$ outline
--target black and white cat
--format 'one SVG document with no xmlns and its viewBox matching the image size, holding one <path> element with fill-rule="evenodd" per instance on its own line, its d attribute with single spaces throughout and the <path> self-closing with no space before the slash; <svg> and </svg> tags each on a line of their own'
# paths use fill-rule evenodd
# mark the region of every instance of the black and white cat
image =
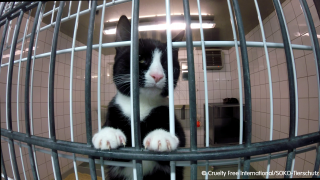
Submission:
<svg viewBox="0 0 320 180">
<path fill-rule="evenodd" d="M 134 61 L 139 61 L 140 116 L 141 138 L 143 138 L 143 146 L 149 150 L 161 152 L 174 150 L 178 147 L 185 147 L 185 135 L 181 125 L 175 118 L 175 130 L 176 136 L 169 134 L 169 125 L 168 90 L 167 50 L 166 43 L 150 39 L 139 39 L 139 59 Z M 130 119 L 131 115 L 130 92 L 130 47 L 117 47 L 113 72 L 113 80 L 118 91 L 116 95 L 109 104 L 106 122 L 101 130 L 93 136 L 92 140 L 95 148 L 100 149 L 115 149 L 122 145 L 131 146 L 131 123 Z M 143 161 L 143 172 L 144 180 L 150 179 L 170 179 L 170 167 L 169 162 L 159 161 L 160 162 L 150 161 Z M 129 41 L 131 36 L 131 26 L 129 21 L 126 16 L 121 16 L 118 23 L 116 33 L 116 41 Z M 132 168 L 108 166 L 108 175 L 111 180 L 126 180 L 133 179 L 133 173 Z M 174 87 L 176 87 L 180 72 L 180 68 L 178 60 L 178 49 L 173 48 Z M 183 179 L 183 167 L 176 167 L 176 179 Z M 184 31 L 182 31 L 172 41 L 181 41 L 184 35 Z"/>
</svg>

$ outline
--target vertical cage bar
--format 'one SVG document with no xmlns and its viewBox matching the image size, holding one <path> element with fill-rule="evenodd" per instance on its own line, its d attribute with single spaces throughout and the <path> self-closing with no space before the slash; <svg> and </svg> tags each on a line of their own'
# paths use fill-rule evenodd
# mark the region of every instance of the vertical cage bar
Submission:
<svg viewBox="0 0 320 180">
<path fill-rule="evenodd" d="M 133 60 L 132 62 L 133 56 L 133 52 L 132 54 L 133 48 L 133 40 L 132 42 L 133 36 L 133 21 L 131 21 L 131 29 L 130 53 L 130 91 L 131 97 L 130 95 L 131 111 L 131 136 L 132 147 L 135 147 L 135 137 L 134 120 L 134 114 L 133 116 L 135 109 L 134 111 L 133 102 L 133 85 L 132 87 L 133 81 L 133 77 L 132 79 L 133 72 L 132 67 L 133 69 Z M 137 164 L 136 160 L 133 160 L 133 176 L 134 180 L 137 180 Z M 134 1 L 135 0 L 132 0 L 132 12 L 131 17 L 133 17 L 134 9 L 134 5 L 133 7 Z"/>
<path fill-rule="evenodd" d="M 72 42 L 71 60 L 70 65 L 70 87 L 69 94 L 70 120 L 70 128 L 71 138 L 71 142 L 74 142 L 73 123 L 73 76 L 74 60 L 75 44 L 77 33 L 78 25 L 79 21 L 79 17 L 81 4 L 82 1 L 79 1 L 76 17 L 75 25 L 74 30 Z M 78 180 L 78 174 L 76 162 L 76 157 L 74 153 L 73 154 L 73 163 L 75 174 L 75 176 L 76 180 Z"/>
<path fill-rule="evenodd" d="M 173 69 L 172 50 L 172 43 L 171 24 L 171 15 L 170 4 L 170 0 L 166 0 L 165 2 L 166 8 L 166 23 L 167 27 L 166 31 L 167 37 L 167 53 L 168 71 L 168 75 L 169 103 L 169 115 L 170 133 L 175 136 L 175 125 L 174 106 L 174 96 L 173 73 Z M 175 180 L 176 179 L 175 162 L 176 161 L 171 161 L 170 164 L 170 178 L 171 180 Z"/>
<path fill-rule="evenodd" d="M 9 22 L 9 21 L 7 18 L 6 20 L 2 36 L 2 38 L 0 46 L 0 74 L 1 72 L 2 57 L 3 51 L 4 43 L 6 35 Z"/>
<path fill-rule="evenodd" d="M 317 38 L 317 34 L 309 8 L 307 2 L 304 0 L 300 0 L 301 7 L 303 11 L 308 28 L 309 32 L 309 35 L 311 40 L 314 57 L 316 66 L 317 77 L 318 91 L 318 102 L 320 108 L 320 73 L 319 75 L 320 69 L 320 52 L 319 43 Z M 319 171 L 320 163 L 320 143 L 318 143 L 317 146 L 316 153 L 317 153 L 315 161 L 314 170 L 315 171 Z M 318 118 L 318 129 L 320 132 L 320 115 Z M 318 176 L 314 175 L 313 178 L 315 178 Z"/>
<path fill-rule="evenodd" d="M 209 147 L 209 118 L 208 99 L 208 93 L 207 76 L 207 72 L 206 63 L 207 65 L 206 58 L 204 36 L 203 32 L 202 21 L 202 16 L 201 11 L 200 0 L 197 0 L 198 12 L 199 16 L 200 32 L 201 43 L 202 55 L 203 64 L 204 78 L 205 99 L 205 115 L 206 133 L 205 142 L 206 142 L 205 146 L 208 147 Z M 206 161 L 206 172 L 208 172 L 208 165 L 209 161 Z M 205 178 L 206 179 L 208 179 L 208 173 L 206 173 Z"/>
<path fill-rule="evenodd" d="M 48 87 L 49 93 L 48 95 L 49 99 L 48 103 L 49 111 L 49 126 L 50 132 L 49 130 L 50 136 L 49 134 L 50 138 L 53 142 L 56 142 L 55 122 L 54 111 L 54 80 L 55 72 L 56 54 L 58 38 L 59 28 L 60 30 L 60 25 L 63 9 L 64 4 L 65 2 L 64 1 L 60 1 L 60 3 L 56 19 L 56 22 L 54 30 L 53 35 L 52 43 L 50 60 L 49 71 L 49 82 Z M 59 162 L 57 150 L 52 150 L 52 155 L 54 172 L 55 176 L 56 179 L 60 180 L 62 179 L 61 175 Z"/>
<path fill-rule="evenodd" d="M 70 17 L 71 10 L 72 0 L 71 2 L 70 0 L 69 5 L 68 17 Z"/>
<path fill-rule="evenodd" d="M 99 45 L 98 62 L 98 73 L 97 94 L 98 112 L 98 126 L 99 132 L 101 129 L 101 92 L 101 61 L 102 39 L 104 26 L 104 22 L 105 6 L 106 0 L 103 0 L 103 5 L 101 17 L 100 33 L 99 38 Z M 103 157 L 100 157 L 101 168 L 101 172 L 102 180 L 105 180 L 104 164 Z"/>
<path fill-rule="evenodd" d="M 18 70 L 17 87 L 17 129 L 19 133 L 20 131 L 20 126 L 19 122 L 20 120 L 19 116 L 20 108 L 19 104 L 20 81 L 21 63 L 21 62 L 24 46 L 26 34 L 28 30 L 29 22 L 31 11 L 30 9 L 29 11 L 28 17 L 27 19 L 23 36 L 21 48 L 20 58 Z M 21 142 L 19 142 L 19 148 L 21 160 L 24 176 L 25 179 L 27 179 L 26 176 L 24 163 L 22 151 L 21 146 Z"/>
<path fill-rule="evenodd" d="M 292 138 L 295 136 L 297 136 L 298 130 L 298 122 L 299 118 L 298 111 L 299 106 L 298 95 L 297 80 L 295 64 L 293 52 L 288 29 L 287 26 L 284 14 L 282 8 L 278 9 L 280 10 L 282 17 L 284 21 L 284 25 L 287 35 L 288 43 L 291 57 L 293 73 L 293 79 L 295 91 L 294 95 L 295 99 L 295 124 L 291 124 L 290 122 L 289 131 L 289 139 L 290 137 L 290 131 L 292 131 Z M 291 150 L 294 152 L 290 153 L 289 154 L 290 158 L 287 158 L 287 162 L 291 163 L 291 172 L 293 172 L 295 163 L 295 149 Z M 291 173 L 290 175 L 291 179 L 293 177 L 293 173 Z M 281 8 L 281 4 L 279 0 L 278 1 L 278 3 Z M 290 169 L 290 163 L 286 168 Z M 292 159 L 292 160 L 289 159 L 293 158 Z M 291 103 L 290 104 L 291 106 Z"/>
<path fill-rule="evenodd" d="M 130 71 L 131 75 L 130 81 L 131 85 L 130 87 L 131 109 L 131 119 L 132 127 L 131 125 L 132 140 L 132 144 L 135 149 L 141 150 L 141 143 L 140 120 L 140 115 L 139 92 L 139 62 L 134 60 L 138 59 L 139 53 L 139 36 L 138 31 L 139 15 L 139 0 L 132 0 L 132 11 L 131 28 L 131 32 L 130 61 L 131 67 Z M 142 164 L 142 160 L 136 160 L 132 163 L 134 163 L 134 168 L 133 172 L 134 174 L 134 178 L 138 180 L 143 180 Z"/>
<path fill-rule="evenodd" d="M 50 23 L 52 27 L 53 25 L 53 20 L 55 11 L 56 1 L 54 1 L 54 5 L 52 10 L 51 23 Z"/>
<path fill-rule="evenodd" d="M 34 133 L 33 124 L 33 82 L 35 59 L 36 52 L 37 48 L 38 38 L 40 31 L 40 27 L 43 15 L 43 11 L 44 13 L 46 3 L 45 2 L 42 6 L 42 9 L 39 16 L 37 27 L 36 36 L 34 54 L 32 61 L 31 76 L 30 93 L 30 121 L 31 135 L 35 134 Z M 36 171 L 38 178 L 40 180 L 39 173 L 37 162 L 37 158 L 35 150 L 34 151 L 35 147 L 36 146 L 32 145 L 32 149 L 33 151 L 36 170 Z"/>
<path fill-rule="evenodd" d="M 11 104 L 12 96 L 12 79 L 13 73 L 14 59 L 17 41 L 22 20 L 24 11 L 20 10 L 20 14 L 17 22 L 15 26 L 11 45 L 9 62 L 7 78 L 6 98 L 6 112 L 7 124 L 7 128 L 11 133 L 12 129 L 12 102 Z M 13 169 L 14 178 L 18 180 L 20 180 L 20 176 L 16 159 L 14 144 L 12 139 L 9 139 L 9 143 L 10 155 L 12 163 Z"/>
<path fill-rule="evenodd" d="M 255 5 L 259 21 L 261 32 L 263 42 L 265 53 L 266 60 L 267 66 L 268 76 L 269 84 L 270 108 L 270 135 L 269 140 L 272 141 L 273 137 L 273 94 L 272 81 L 270 65 L 269 57 L 268 52 L 264 30 L 263 24 L 259 8 L 257 0 L 255 0 Z M 268 157 L 267 172 L 266 176 L 267 180 L 269 178 L 270 164 L 271 158 L 271 154 L 269 154 Z"/>
<path fill-rule="evenodd" d="M 11 164 L 12 171 L 13 173 L 14 179 L 18 179 L 20 180 L 19 172 L 16 171 L 18 171 L 17 168 L 16 156 L 15 153 L 13 139 L 8 139 L 8 144 L 9 156 Z M 18 177 L 17 175 L 18 173 Z"/>
<path fill-rule="evenodd" d="M 1 164 L 3 176 L 4 179 L 7 180 L 8 179 L 5 166 L 3 158 L 2 149 L 3 148 L 0 148 L 1 154 Z"/>
<path fill-rule="evenodd" d="M 293 56 L 291 45 L 286 24 L 280 2 L 276 0 L 273 0 L 273 2 L 278 18 L 283 41 L 287 64 L 288 74 L 289 90 L 290 110 L 289 114 L 290 114 L 289 136 L 289 142 L 296 134 L 296 128 L 297 130 L 296 124 L 297 126 L 296 118 L 298 118 L 298 113 L 297 109 L 298 104 L 297 93 L 297 87 L 295 69 L 294 57 Z M 294 149 L 289 149 L 287 159 L 285 171 L 291 171 L 293 166 L 293 161 L 295 156 L 295 152 Z M 284 178 L 289 178 L 289 175 L 284 175 Z"/>
<path fill-rule="evenodd" d="M 29 49 L 27 57 L 26 71 L 25 84 L 25 123 L 26 133 L 27 137 L 30 137 L 30 117 L 29 112 L 30 114 L 29 99 L 30 99 L 29 96 L 30 95 L 29 90 L 30 78 L 30 74 L 31 58 L 35 34 L 38 21 L 36 20 L 39 18 L 40 12 L 42 6 L 42 2 L 39 2 L 35 16 L 35 21 L 34 21 L 31 33 L 30 41 L 28 50 Z M 36 169 L 35 164 L 34 157 L 31 144 L 27 144 L 28 146 L 28 148 L 30 163 L 34 179 L 38 179 L 38 174 L 36 173 Z"/>
<path fill-rule="evenodd" d="M 8 43 L 10 35 L 10 34 L 12 27 L 12 21 L 10 20 L 9 24 L 9 28 L 7 37 L 6 42 L 6 48 L 8 48 Z"/>
<path fill-rule="evenodd" d="M 239 144 L 242 144 L 243 142 L 243 101 L 242 86 L 241 69 L 240 62 L 240 58 L 238 44 L 236 31 L 233 14 L 231 5 L 230 0 L 228 0 L 228 6 L 230 17 L 232 27 L 233 37 L 235 45 L 235 49 L 237 61 L 238 76 L 239 92 L 240 116 L 240 128 L 239 140 Z M 241 158 L 239 158 L 238 166 L 238 170 L 237 179 L 240 179 L 241 163 Z"/>
<path fill-rule="evenodd" d="M 12 28 L 11 29 L 12 25 L 11 27 L 12 21 L 10 21 L 9 26 L 8 34 L 6 42 L 6 46 L 8 49 L 8 43 L 10 35 L 11 30 Z M 11 6 L 9 11 L 13 9 L 14 5 L 14 1 L 9 3 L 11 3 Z"/>
<path fill-rule="evenodd" d="M 1 2 L 0 9 L 0 17 L 2 15 L 5 5 L 6 2 Z"/>
<path fill-rule="evenodd" d="M 171 15 L 170 4 L 170 0 L 166 0 L 166 23 L 167 27 L 166 31 L 167 35 L 167 51 L 168 69 L 168 78 L 169 96 L 169 105 L 170 133 L 173 135 L 175 135 L 174 113 L 174 95 L 173 90 L 174 92 L 173 77 L 173 72 L 172 53 L 172 43 L 171 24 Z"/>
<path fill-rule="evenodd" d="M 235 15 L 238 28 L 239 37 L 240 43 L 240 47 L 242 59 L 243 72 L 243 76 L 245 93 L 245 118 L 246 122 L 245 135 L 245 147 L 250 147 L 251 145 L 252 129 L 252 111 L 251 92 L 250 75 L 248 58 L 246 42 L 243 25 L 241 14 L 238 2 L 237 0 L 233 0 L 234 10 Z M 244 157 L 244 170 L 242 171 L 248 172 L 250 167 L 250 157 Z M 243 177 L 244 179 L 248 179 L 248 175 L 244 175 Z"/>
<path fill-rule="evenodd" d="M 8 34 L 6 44 L 7 49 L 8 47 L 8 42 L 11 30 L 11 25 L 12 21 L 10 21 L 9 26 Z M 14 2 L 11 3 L 10 1 L 11 5 L 10 10 L 9 11 L 13 9 L 14 6 Z"/>
<path fill-rule="evenodd" d="M 190 115 L 190 146 L 191 144 L 190 150 L 193 151 L 197 151 L 197 136 L 196 121 L 197 115 L 196 108 L 196 98 L 195 77 L 194 63 L 193 44 L 192 38 L 191 23 L 190 12 L 189 1 L 187 0 L 183 0 L 184 18 L 185 18 L 186 26 L 186 45 L 187 51 L 188 71 L 189 93 Z M 192 179 L 196 179 L 197 177 L 197 161 L 191 161 L 191 174 L 190 178 Z"/>
<path fill-rule="evenodd" d="M 95 17 L 96 7 L 97 2 L 95 0 L 93 1 L 92 2 L 92 8 L 91 8 L 89 24 L 88 31 L 87 46 L 86 57 L 85 78 L 85 105 L 86 125 L 86 129 L 87 145 L 91 147 L 93 147 L 92 140 L 92 125 L 91 104 L 91 76 L 92 56 L 92 48 L 93 34 Z M 95 166 L 95 162 L 92 156 L 89 156 L 89 162 L 91 178 L 92 180 L 96 180 L 97 179 Z"/>
</svg>

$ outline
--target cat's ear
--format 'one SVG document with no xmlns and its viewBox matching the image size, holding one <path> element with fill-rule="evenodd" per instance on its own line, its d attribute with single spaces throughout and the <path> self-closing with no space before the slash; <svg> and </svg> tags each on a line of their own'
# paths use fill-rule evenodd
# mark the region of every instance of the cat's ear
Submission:
<svg viewBox="0 0 320 180">
<path fill-rule="evenodd" d="M 130 22 L 126 16 L 124 15 L 122 15 L 119 20 L 117 25 L 116 32 L 116 42 L 123 41 L 130 41 L 131 37 L 131 26 Z"/>
<path fill-rule="evenodd" d="M 172 41 L 173 42 L 175 42 L 182 41 L 182 40 L 184 36 L 185 31 L 184 30 L 182 31 L 177 35 L 175 35 L 177 36 L 173 38 Z"/>
</svg>

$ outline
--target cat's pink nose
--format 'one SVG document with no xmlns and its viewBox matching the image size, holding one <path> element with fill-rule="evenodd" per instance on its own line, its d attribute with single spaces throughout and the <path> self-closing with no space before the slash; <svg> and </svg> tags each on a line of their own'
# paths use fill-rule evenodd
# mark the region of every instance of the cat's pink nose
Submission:
<svg viewBox="0 0 320 180">
<path fill-rule="evenodd" d="M 161 74 L 151 74 L 150 76 L 154 79 L 156 83 L 162 79 L 163 77 L 163 75 Z"/>
</svg>

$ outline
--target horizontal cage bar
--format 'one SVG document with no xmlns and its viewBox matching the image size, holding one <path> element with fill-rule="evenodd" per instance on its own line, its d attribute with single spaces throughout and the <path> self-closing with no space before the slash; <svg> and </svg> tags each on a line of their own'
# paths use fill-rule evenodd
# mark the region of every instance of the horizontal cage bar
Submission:
<svg viewBox="0 0 320 180">
<path fill-rule="evenodd" d="M 271 141 L 270 143 L 266 142 L 256 143 L 259 145 L 255 147 L 253 142 L 250 147 L 246 148 L 245 147 L 234 150 L 220 150 L 212 152 L 213 151 L 191 152 L 185 152 L 181 153 L 179 152 L 163 153 L 159 154 L 154 152 L 143 150 L 144 151 L 131 149 L 129 150 L 117 150 L 103 151 L 91 148 L 85 145 L 79 146 L 79 143 L 70 143 L 72 142 L 64 143 L 58 142 L 53 142 L 47 138 L 39 138 L 35 136 L 29 137 L 25 137 L 24 133 L 12 132 L 12 133 L 5 129 L 1 129 L 1 135 L 9 138 L 47 148 L 69 152 L 93 156 L 110 157 L 121 159 L 147 160 L 166 161 L 176 161 L 209 160 L 214 159 L 235 158 L 250 155 L 250 156 L 263 154 L 286 150 L 290 148 L 295 148 L 304 146 L 316 143 L 320 141 L 320 132 L 311 133 L 306 135 L 296 136 L 290 142 L 288 138 L 277 140 Z"/>
</svg>

